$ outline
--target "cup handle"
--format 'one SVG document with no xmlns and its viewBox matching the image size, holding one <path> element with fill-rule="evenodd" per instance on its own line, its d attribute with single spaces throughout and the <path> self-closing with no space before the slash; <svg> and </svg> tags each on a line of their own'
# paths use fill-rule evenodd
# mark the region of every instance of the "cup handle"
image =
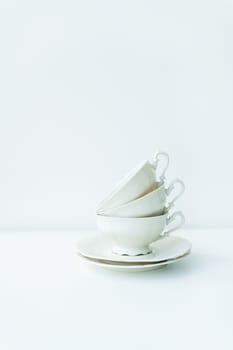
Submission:
<svg viewBox="0 0 233 350">
<path fill-rule="evenodd" d="M 180 218 L 178 224 L 176 225 L 172 228 L 171 229 L 164 232 L 164 236 L 167 236 L 172 232 L 176 230 L 184 224 L 185 220 L 185 218 L 182 212 L 180 211 L 176 211 L 178 212 L 173 213 L 171 216 L 166 219 L 166 224 L 168 225 L 179 217 Z"/>
<path fill-rule="evenodd" d="M 177 193 L 172 200 L 168 203 L 167 202 L 166 209 L 167 211 L 170 210 L 171 206 L 172 208 L 174 204 L 179 197 L 183 194 L 185 189 L 185 185 L 184 185 L 183 181 L 178 178 L 176 178 L 170 183 L 169 187 L 165 189 L 166 195 L 169 196 L 172 191 L 177 187 L 179 188 L 178 192 Z"/>
<path fill-rule="evenodd" d="M 164 181 L 166 171 L 168 167 L 169 163 L 169 155 L 165 152 L 157 152 L 154 157 L 154 159 L 152 163 L 152 167 L 153 166 L 155 171 L 157 171 L 158 165 L 162 158 L 164 161 L 164 167 L 162 171 L 159 179 L 158 182 L 160 182 L 160 183 Z"/>
</svg>

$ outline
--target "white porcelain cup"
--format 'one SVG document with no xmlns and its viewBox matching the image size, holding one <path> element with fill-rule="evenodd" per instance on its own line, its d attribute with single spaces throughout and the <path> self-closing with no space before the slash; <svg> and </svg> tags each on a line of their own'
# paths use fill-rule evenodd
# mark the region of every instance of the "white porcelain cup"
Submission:
<svg viewBox="0 0 233 350">
<path fill-rule="evenodd" d="M 167 235 L 179 228 L 185 221 L 183 213 L 179 211 L 169 216 L 167 213 L 163 215 L 143 218 L 130 218 L 112 217 L 100 215 L 97 215 L 97 224 L 99 232 L 112 238 L 115 244 L 113 250 L 114 253 L 122 255 L 128 255 L 132 256 L 148 254 L 151 250 L 149 245 L 154 241 L 159 239 L 165 235 Z M 167 226 L 176 219 L 179 219 L 178 224 L 167 230 Z"/>
<path fill-rule="evenodd" d="M 183 181 L 176 179 L 171 182 L 169 186 L 167 187 L 163 184 L 159 186 L 147 194 L 139 198 L 124 205 L 104 211 L 103 215 L 109 216 L 120 217 L 141 217 L 161 215 L 169 210 L 174 204 L 177 199 L 183 194 L 185 187 Z M 174 190 L 176 190 L 176 194 L 173 199 L 168 202 L 168 198 Z"/>
<path fill-rule="evenodd" d="M 132 170 L 128 173 L 105 199 L 98 205 L 97 209 L 97 213 L 103 213 L 107 210 L 123 205 L 140 197 L 149 192 L 154 185 L 156 180 L 157 185 L 163 182 L 166 170 L 168 166 L 169 162 L 169 157 L 167 153 L 163 152 L 158 152 L 155 156 L 154 160 L 151 164 L 149 161 L 145 161 Z M 163 160 L 164 166 L 161 174 L 158 179 L 157 170 L 158 166 L 162 159 Z"/>
</svg>

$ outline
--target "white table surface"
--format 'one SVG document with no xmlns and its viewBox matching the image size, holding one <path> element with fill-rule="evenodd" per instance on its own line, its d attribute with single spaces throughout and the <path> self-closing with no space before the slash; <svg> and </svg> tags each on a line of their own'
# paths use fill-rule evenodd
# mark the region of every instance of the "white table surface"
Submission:
<svg viewBox="0 0 233 350">
<path fill-rule="evenodd" d="M 131 273 L 110 271 L 86 265 L 75 254 L 75 244 L 78 238 L 91 232 L 79 231 L 8 231 L 0 233 L 0 350 L 39 350 L 108 349 L 162 349 L 214 349 L 233 350 L 233 230 L 180 230 L 179 235 L 189 238 L 193 244 L 193 251 L 190 257 L 159 271 Z"/>
</svg>

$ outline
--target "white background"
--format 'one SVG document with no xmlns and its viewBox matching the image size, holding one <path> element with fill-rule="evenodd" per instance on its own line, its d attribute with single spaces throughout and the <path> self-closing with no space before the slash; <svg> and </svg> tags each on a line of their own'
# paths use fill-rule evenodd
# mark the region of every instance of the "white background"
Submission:
<svg viewBox="0 0 233 350">
<path fill-rule="evenodd" d="M 187 191 L 177 207 L 183 208 L 187 218 L 187 227 L 219 227 L 233 225 L 232 205 L 232 186 L 233 170 L 231 153 L 233 144 L 232 132 L 233 92 L 233 5 L 231 1 L 222 0 L 172 1 L 75 1 L 42 0 L 38 2 L 22 0 L 18 1 L 2 1 L 0 7 L 0 228 L 64 228 L 93 227 L 95 207 L 97 203 L 124 174 L 144 158 L 151 158 L 157 148 L 167 151 L 172 156 L 167 178 L 179 176 L 186 182 Z"/>
<path fill-rule="evenodd" d="M 104 0 L 47 0 L 33 1 L 0 0 L 0 350 L 143 349 L 233 349 L 232 326 L 232 283 L 233 231 L 222 227 L 233 226 L 232 203 L 233 191 L 232 138 L 233 94 L 233 2 L 225 0 L 170 1 Z M 87 231 L 82 229 L 95 227 L 95 205 L 127 171 L 145 158 L 151 159 L 158 148 L 170 153 L 171 161 L 167 175 L 169 180 L 178 175 L 186 183 L 186 193 L 176 205 L 185 212 L 187 220 L 186 226 L 179 234 L 193 242 L 192 254 L 187 259 L 155 272 L 129 274 L 88 268 L 76 255 L 76 242 L 81 236 L 86 237 Z"/>
</svg>

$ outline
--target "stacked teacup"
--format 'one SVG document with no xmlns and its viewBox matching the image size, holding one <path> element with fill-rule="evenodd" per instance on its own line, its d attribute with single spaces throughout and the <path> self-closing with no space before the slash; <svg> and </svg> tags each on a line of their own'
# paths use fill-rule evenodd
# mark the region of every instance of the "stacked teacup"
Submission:
<svg viewBox="0 0 233 350">
<path fill-rule="evenodd" d="M 153 162 L 144 161 L 126 175 L 114 189 L 99 205 L 97 209 L 97 221 L 98 231 L 105 235 L 109 236 L 113 241 L 113 253 L 121 255 L 134 256 L 143 255 L 151 253 L 150 244 L 156 240 L 161 239 L 177 229 L 184 223 L 184 216 L 181 211 L 177 211 L 172 214 L 169 213 L 174 204 L 184 191 L 184 183 L 179 179 L 174 179 L 167 187 L 165 183 L 165 175 L 169 162 L 169 157 L 167 153 L 163 152 L 158 152 L 155 156 Z M 170 228 L 168 226 L 177 219 L 177 223 Z M 171 192 L 176 193 L 171 200 Z M 158 176 L 158 168 L 160 168 L 160 176 Z M 163 170 L 159 165 L 163 163 Z"/>
</svg>

